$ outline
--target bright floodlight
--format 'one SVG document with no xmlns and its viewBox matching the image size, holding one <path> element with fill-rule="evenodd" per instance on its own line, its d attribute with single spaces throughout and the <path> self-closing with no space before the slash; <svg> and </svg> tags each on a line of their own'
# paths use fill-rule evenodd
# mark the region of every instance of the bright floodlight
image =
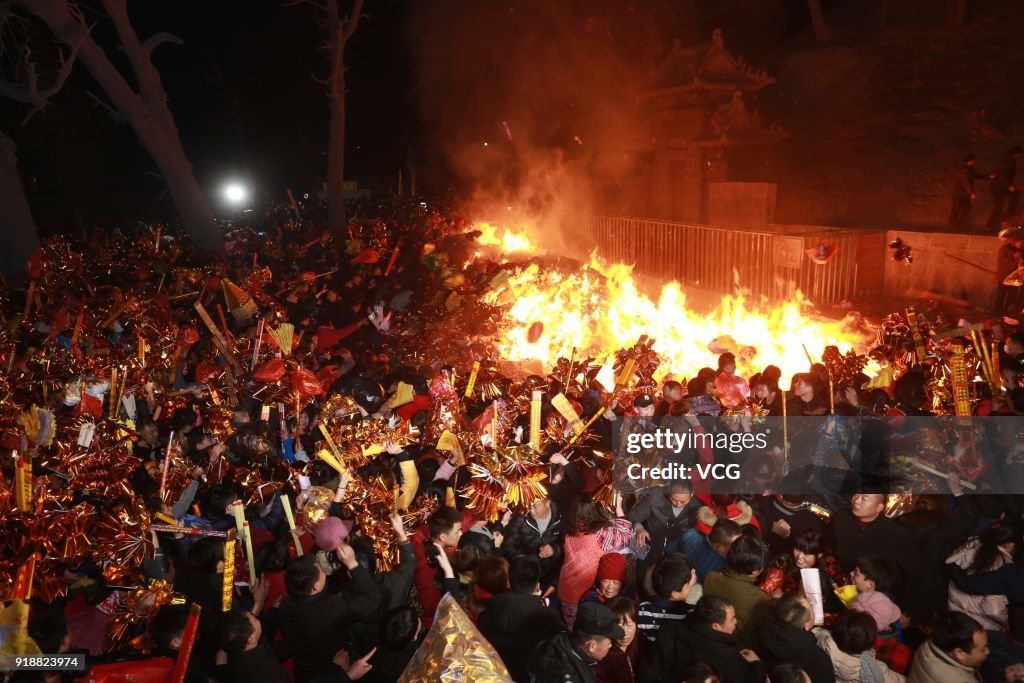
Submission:
<svg viewBox="0 0 1024 683">
<path fill-rule="evenodd" d="M 240 184 L 236 183 L 232 183 L 227 185 L 224 189 L 224 196 L 229 203 L 236 204 L 240 204 L 246 200 L 248 194 L 246 188 Z"/>
</svg>

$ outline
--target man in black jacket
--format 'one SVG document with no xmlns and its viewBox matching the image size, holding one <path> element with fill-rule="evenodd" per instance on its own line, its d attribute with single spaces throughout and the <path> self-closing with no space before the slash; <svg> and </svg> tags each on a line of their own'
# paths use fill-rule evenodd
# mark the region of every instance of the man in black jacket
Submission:
<svg viewBox="0 0 1024 683">
<path fill-rule="evenodd" d="M 282 602 L 279 613 L 280 629 L 295 659 L 295 679 L 297 683 L 306 683 L 318 675 L 330 671 L 334 655 L 347 645 L 349 624 L 372 617 L 379 607 L 381 596 L 377 585 L 367 570 L 360 566 L 351 545 L 343 543 L 335 551 L 338 558 L 351 574 L 350 595 L 324 593 L 326 574 L 313 560 L 314 556 L 307 556 L 291 564 L 286 571 L 285 579 L 288 595 Z"/>
<path fill-rule="evenodd" d="M 812 607 L 806 598 L 798 595 L 783 596 L 773 604 L 771 617 L 761 622 L 759 626 L 761 643 L 760 654 L 770 667 L 782 662 L 796 663 L 810 678 L 811 683 L 835 683 L 835 677 L 833 667 L 828 654 L 817 645 L 816 639 L 810 631 L 814 624 Z"/>
<path fill-rule="evenodd" d="M 556 504 L 546 497 L 537 500 L 532 504 L 527 515 L 518 515 L 512 519 L 505 533 L 501 549 L 507 559 L 511 560 L 519 556 L 537 557 L 540 562 L 540 582 L 543 588 L 553 585 L 557 580 L 564 557 L 564 529 L 562 516 Z"/>
<path fill-rule="evenodd" d="M 832 516 L 827 530 L 831 536 L 840 568 L 851 572 L 858 557 L 869 555 L 889 556 L 899 568 L 902 576 L 893 592 L 896 603 L 901 606 L 906 614 L 920 617 L 924 602 L 921 578 L 924 574 L 921 560 L 912 538 L 907 530 L 900 524 L 884 515 L 886 499 L 885 494 L 869 493 L 859 493 L 851 496 L 851 510 L 840 510 Z"/>
<path fill-rule="evenodd" d="M 483 635 L 495 648 L 508 668 L 513 679 L 517 681 L 528 681 L 528 663 L 530 654 L 540 642 L 553 637 L 565 628 L 557 614 L 545 606 L 540 595 L 540 562 L 536 557 L 520 556 L 512 561 L 509 574 L 511 591 L 492 597 L 478 619 L 477 625 Z"/>
<path fill-rule="evenodd" d="M 761 515 L 763 528 L 765 529 L 764 538 L 773 556 L 783 553 L 791 552 L 795 538 L 807 531 L 824 531 L 825 523 L 818 515 L 801 506 L 806 496 L 799 494 L 777 494 L 773 497 L 764 496 L 761 500 Z"/>
<path fill-rule="evenodd" d="M 705 595 L 698 603 L 694 614 L 684 620 L 663 625 L 659 632 L 654 653 L 641 661 L 637 679 L 642 683 L 675 683 L 679 673 L 699 662 L 710 665 L 722 681 L 730 683 L 763 683 L 766 676 L 764 665 L 753 651 L 739 649 L 735 633 L 737 622 L 734 607 L 727 601 L 718 597 Z"/>
<path fill-rule="evenodd" d="M 237 611 L 225 616 L 221 626 L 222 646 L 227 655 L 227 680 L 234 682 L 258 680 L 268 683 L 288 683 L 289 677 L 280 662 L 262 637 L 262 627 L 259 619 L 247 611 Z"/>
<path fill-rule="evenodd" d="M 153 646 L 150 656 L 155 658 L 162 657 L 168 657 L 176 661 L 180 653 L 187 624 L 189 606 L 169 604 L 161 607 L 149 627 L 149 633 Z M 201 664 L 198 657 L 190 657 L 185 676 L 185 683 L 204 683 L 210 679 L 201 671 Z M 45 652 L 59 652 L 59 650 L 47 648 Z M 37 643 L 42 648 L 43 644 L 37 639 Z"/>
<path fill-rule="evenodd" d="M 627 517 L 633 524 L 637 545 L 642 546 L 650 543 L 651 549 L 645 561 L 645 566 L 651 566 L 664 554 L 683 552 L 682 536 L 689 529 L 695 526 L 697 512 L 704 504 L 692 495 L 692 488 L 689 481 L 677 481 L 668 486 L 655 488 L 638 498 L 636 505 L 627 513 Z"/>
<path fill-rule="evenodd" d="M 990 229 L 997 229 L 1001 221 L 1015 213 L 1019 200 L 1019 193 L 1015 179 L 1017 168 L 1017 162 L 1021 155 L 1022 150 L 1020 146 L 1014 146 L 1009 149 L 1007 155 L 999 164 L 996 171 L 992 176 L 990 188 L 993 200 L 993 207 L 986 226 Z"/>
<path fill-rule="evenodd" d="M 952 195 L 952 206 L 949 224 L 951 228 L 959 229 L 964 227 L 974 202 L 977 196 L 975 184 L 976 180 L 986 177 L 976 169 L 976 158 L 974 154 L 967 154 L 957 176 Z"/>
<path fill-rule="evenodd" d="M 535 649 L 529 666 L 531 683 L 597 683 L 597 678 L 594 668 L 608 653 L 614 645 L 612 641 L 624 638 L 626 634 L 618 624 L 618 618 L 609 608 L 597 603 L 585 603 L 579 606 L 572 634 L 563 632 L 546 641 L 541 642 Z"/>
</svg>

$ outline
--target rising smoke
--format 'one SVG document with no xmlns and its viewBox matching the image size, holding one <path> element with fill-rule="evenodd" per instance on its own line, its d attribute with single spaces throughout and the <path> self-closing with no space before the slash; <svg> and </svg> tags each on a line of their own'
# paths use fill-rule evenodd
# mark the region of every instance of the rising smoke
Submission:
<svg viewBox="0 0 1024 683">
<path fill-rule="evenodd" d="M 635 5 L 602 0 L 569 2 L 537 0 L 518 2 L 434 0 L 417 4 L 410 37 L 417 60 L 418 103 L 428 142 L 425 158 L 443 167 L 449 184 L 464 198 L 467 212 L 475 216 L 496 216 L 511 206 L 537 223 L 535 234 L 549 238 L 570 234 L 574 217 L 601 210 L 621 212 L 642 169 L 644 148 L 648 138 L 637 103 L 650 71 L 671 44 L 673 32 L 682 22 L 677 8 L 688 3 L 644 3 L 640 12 Z"/>
</svg>

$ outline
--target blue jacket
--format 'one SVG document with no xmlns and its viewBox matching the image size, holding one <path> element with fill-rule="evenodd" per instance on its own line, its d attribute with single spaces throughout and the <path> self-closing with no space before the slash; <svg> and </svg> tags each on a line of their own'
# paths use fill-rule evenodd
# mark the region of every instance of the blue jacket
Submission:
<svg viewBox="0 0 1024 683">
<path fill-rule="evenodd" d="M 685 553 L 694 566 L 699 582 L 703 583 L 708 574 L 717 570 L 724 570 L 726 566 L 726 560 L 710 543 L 707 537 L 696 529 L 690 529 L 683 535 L 682 540 Z"/>
</svg>

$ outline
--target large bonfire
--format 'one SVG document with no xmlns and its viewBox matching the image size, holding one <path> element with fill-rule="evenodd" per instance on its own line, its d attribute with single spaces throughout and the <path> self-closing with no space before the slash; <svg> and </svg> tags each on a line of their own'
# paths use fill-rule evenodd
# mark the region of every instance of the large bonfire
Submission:
<svg viewBox="0 0 1024 683">
<path fill-rule="evenodd" d="M 727 350 L 736 353 L 740 374 L 751 374 L 772 363 L 782 369 L 784 381 L 808 367 L 809 359 L 820 360 L 824 347 L 832 345 L 844 353 L 853 348 L 858 350 L 869 340 L 865 331 L 849 323 L 820 317 L 802 295 L 776 305 L 753 302 L 742 296 L 725 296 L 713 310 L 702 313 L 688 307 L 686 294 L 678 282 L 664 284 L 657 302 L 640 291 L 629 264 L 609 264 L 594 253 L 578 272 L 567 273 L 532 263 L 514 266 L 516 259 L 541 253 L 525 232 L 479 224 L 479 243 L 501 249 L 509 263 L 510 276 L 503 290 L 488 295 L 487 303 L 504 305 L 499 348 L 504 358 L 512 361 L 549 367 L 560 357 L 594 357 L 603 367 L 598 379 L 610 387 L 613 351 L 633 345 L 642 334 L 654 339 L 661 361 L 660 377 L 691 378 L 704 366 L 715 367 L 716 354 Z"/>
</svg>

